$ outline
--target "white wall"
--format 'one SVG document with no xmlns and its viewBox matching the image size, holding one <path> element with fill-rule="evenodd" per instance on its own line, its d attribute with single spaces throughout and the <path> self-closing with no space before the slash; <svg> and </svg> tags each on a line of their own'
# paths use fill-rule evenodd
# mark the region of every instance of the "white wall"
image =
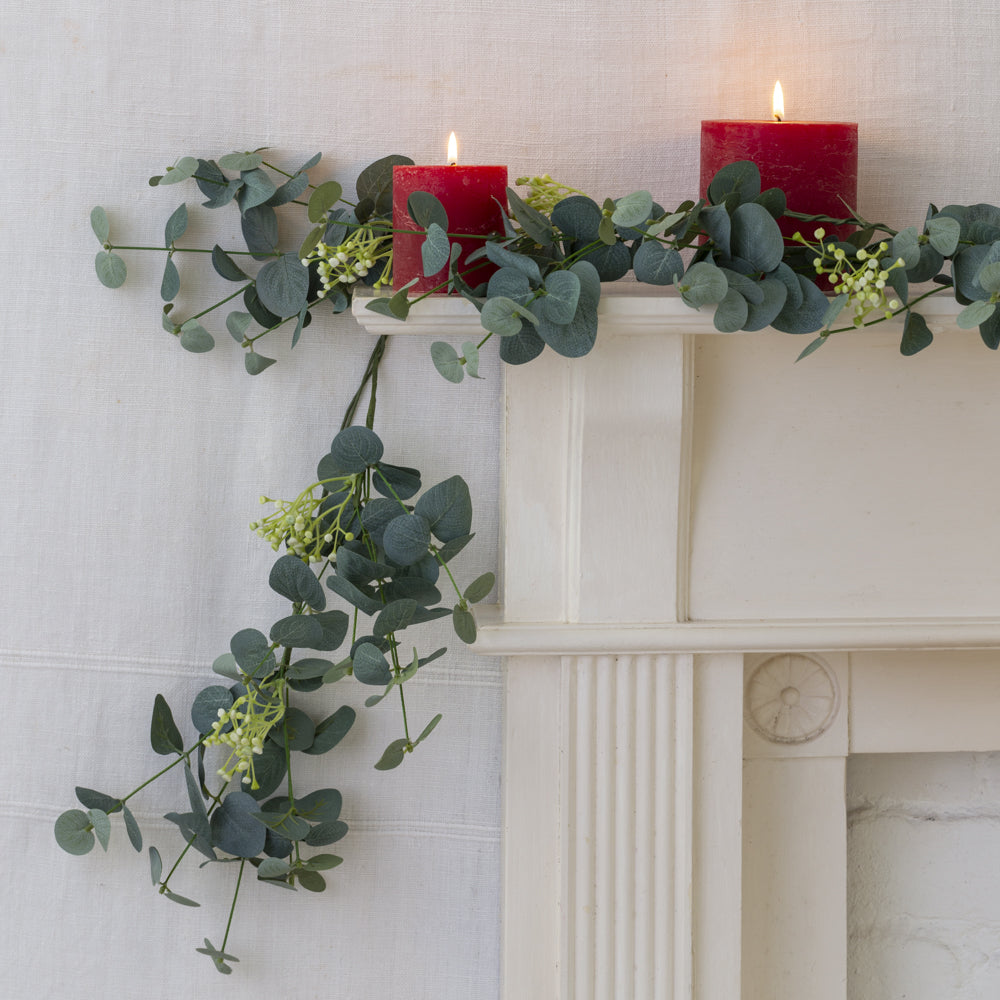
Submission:
<svg viewBox="0 0 1000 1000">
<path fill-rule="evenodd" d="M 0 407 L 6 522 L 1 542 L 0 655 L 8 723 L 0 819 L 5 899 L 0 985 L 32 979 L 34 996 L 85 996 L 101 988 L 161 997 L 243 988 L 253 995 L 497 997 L 500 668 L 459 655 L 430 673 L 414 700 L 428 714 L 442 707 L 447 723 L 401 772 L 369 782 L 367 766 L 395 731 L 390 713 L 370 712 L 336 760 L 353 830 L 332 893 L 300 900 L 255 893 L 239 910 L 232 945 L 243 961 L 230 984 L 192 950 L 206 934 L 218 943 L 226 909 L 221 899 L 191 914 L 151 897 L 144 864 L 119 841 L 110 857 L 69 858 L 54 848 L 49 829 L 79 783 L 118 791 L 152 765 L 144 734 L 152 696 L 161 690 L 177 704 L 208 680 L 208 666 L 237 628 L 263 621 L 274 608 L 262 583 L 270 559 L 245 528 L 260 493 L 296 490 L 331 436 L 369 346 L 349 317 L 315 323 L 293 355 L 255 381 L 245 376 L 227 338 L 210 357 L 187 356 L 158 326 L 158 264 L 133 254 L 130 285 L 114 294 L 96 284 L 88 211 L 105 204 L 119 239 L 155 242 L 180 193 L 149 190 L 144 180 L 180 156 L 269 144 L 284 163 L 325 152 L 320 177 L 352 178 L 361 164 L 393 150 L 435 163 L 450 128 L 459 132 L 467 162 L 506 162 L 512 174 L 546 172 L 600 196 L 648 186 L 666 207 L 695 194 L 699 119 L 764 115 L 773 79 L 782 78 L 790 117 L 858 120 L 861 127 L 861 208 L 901 224 L 920 221 L 926 202 L 996 200 L 994 64 L 1000 30 L 988 7 L 970 0 L 935 5 L 808 2 L 779 24 L 772 3 L 711 0 L 700 4 L 468 2 L 353 4 L 302 0 L 139 6 L 77 0 L 47 0 L 0 13 L 0 80 L 4 93 L 0 289 L 4 320 Z M 491 566 L 496 538 L 497 364 L 487 365 L 488 383 L 453 388 L 436 379 L 421 344 L 399 343 L 387 366 L 379 428 L 393 433 L 393 454 L 433 476 L 466 473 L 484 519 L 468 574 Z M 174 803 L 174 793 L 153 792 L 139 810 L 147 822 Z"/>
</svg>

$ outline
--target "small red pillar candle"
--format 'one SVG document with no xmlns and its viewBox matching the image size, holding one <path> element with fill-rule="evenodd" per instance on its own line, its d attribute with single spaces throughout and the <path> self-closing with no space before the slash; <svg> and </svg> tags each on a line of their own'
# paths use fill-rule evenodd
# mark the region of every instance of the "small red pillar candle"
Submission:
<svg viewBox="0 0 1000 1000">
<path fill-rule="evenodd" d="M 725 120 L 703 121 L 701 125 L 701 156 L 700 189 L 704 197 L 713 176 L 726 164 L 740 160 L 751 160 L 759 167 L 763 190 L 779 186 L 786 195 L 788 209 L 805 214 L 822 214 L 841 219 L 857 209 L 857 167 L 858 127 L 856 123 L 830 122 L 792 122 L 781 120 L 784 114 L 776 108 L 774 121 L 745 121 Z M 815 225 L 791 218 L 779 222 L 786 237 L 799 230 L 810 240 Z M 826 227 L 829 237 L 842 238 L 850 233 L 851 227 Z M 776 88 L 776 105 L 781 92 L 779 84 Z"/>
<path fill-rule="evenodd" d="M 433 276 L 424 276 L 421 249 L 424 238 L 423 232 L 408 234 L 398 231 L 420 229 L 407 212 L 408 197 L 415 191 L 426 191 L 439 199 L 448 215 L 448 233 L 477 234 L 502 233 L 507 183 L 507 167 L 491 165 L 458 166 L 457 152 L 449 148 L 449 164 L 442 166 L 397 166 L 393 168 L 393 226 L 396 231 L 393 242 L 393 285 L 398 288 L 417 278 L 411 290 L 421 292 L 437 288 L 448 280 L 448 265 Z M 456 238 L 451 241 L 462 246 L 457 268 L 468 283 L 474 287 L 487 279 L 497 269 L 489 261 L 479 260 L 468 266 L 462 266 L 467 255 L 483 246 L 483 239 Z"/>
</svg>

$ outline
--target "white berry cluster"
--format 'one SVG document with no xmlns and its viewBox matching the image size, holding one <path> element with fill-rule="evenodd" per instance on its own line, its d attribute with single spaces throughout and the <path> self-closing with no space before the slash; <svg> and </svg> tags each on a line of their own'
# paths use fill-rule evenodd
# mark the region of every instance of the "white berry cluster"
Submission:
<svg viewBox="0 0 1000 1000">
<path fill-rule="evenodd" d="M 219 708 L 218 717 L 204 741 L 205 746 L 223 746 L 229 748 L 231 752 L 225 763 L 218 770 L 218 774 L 228 781 L 237 774 L 241 775 L 242 782 L 255 790 L 259 787 L 254 769 L 254 757 L 263 753 L 263 742 L 273 727 L 281 721 L 284 715 L 284 704 L 280 690 L 271 689 L 267 691 L 268 697 L 262 697 L 262 690 L 254 690 L 236 700 L 228 710 Z"/>
<path fill-rule="evenodd" d="M 336 533 L 341 532 L 346 541 L 354 538 L 352 533 L 342 531 L 341 521 L 351 521 L 350 494 L 356 478 L 352 475 L 316 482 L 292 501 L 274 500 L 265 496 L 260 496 L 260 502 L 275 504 L 276 510 L 265 518 L 250 523 L 250 529 L 267 541 L 276 552 L 284 542 L 289 551 L 308 563 L 322 562 L 324 547 L 333 542 Z M 328 495 L 322 492 L 323 487 L 345 498 L 340 504 L 330 504 Z M 313 495 L 320 488 L 320 496 Z"/>
<path fill-rule="evenodd" d="M 376 233 L 371 227 L 359 227 L 341 244 L 333 246 L 320 241 L 300 262 L 305 266 L 318 261 L 318 273 L 323 287 L 318 294 L 321 299 L 341 285 L 351 285 L 367 275 L 380 262 L 385 261 L 385 267 L 374 285 L 375 291 L 391 282 L 392 238 L 383 232 Z"/>
<path fill-rule="evenodd" d="M 798 233 L 792 238 L 816 251 L 818 255 L 812 261 L 816 275 L 826 275 L 836 295 L 848 295 L 848 306 L 853 312 L 852 322 L 855 327 L 862 327 L 871 313 L 878 312 L 888 319 L 901 307 L 899 299 L 887 297 L 894 290 L 887 282 L 891 271 L 906 265 L 902 257 L 890 262 L 884 255 L 889 249 L 889 243 L 880 242 L 874 254 L 860 248 L 852 257 L 834 243 L 821 243 L 826 234 L 824 229 L 819 228 L 813 233 L 818 242 L 814 248 Z"/>
</svg>

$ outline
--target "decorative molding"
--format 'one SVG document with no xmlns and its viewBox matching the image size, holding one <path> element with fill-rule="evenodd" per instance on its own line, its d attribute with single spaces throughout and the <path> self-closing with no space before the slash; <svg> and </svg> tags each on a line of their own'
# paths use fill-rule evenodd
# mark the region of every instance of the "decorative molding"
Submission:
<svg viewBox="0 0 1000 1000">
<path fill-rule="evenodd" d="M 693 684 L 692 657 L 654 656 L 564 657 L 562 672 L 567 724 L 564 736 L 564 759 L 572 764 L 563 770 L 562 982 L 560 996 L 577 1000 L 690 997 L 692 974 L 692 931 L 689 900 L 692 878 L 692 811 Z"/>
<path fill-rule="evenodd" d="M 888 650 L 981 649 L 1000 649 L 1000 619 L 965 619 L 790 621 L 747 622 L 739 621 L 687 622 L 660 624 L 624 623 L 517 622 L 505 621 L 500 606 L 478 610 L 480 626 L 475 650 L 486 655 L 597 655 L 609 652 L 638 653 L 789 652 Z"/>
<path fill-rule="evenodd" d="M 781 654 L 767 659 L 756 667 L 747 678 L 744 695 L 744 716 L 748 725 L 770 742 L 782 744 L 799 744 L 811 742 L 829 729 L 840 707 L 840 692 L 835 676 L 819 657 L 800 654 Z"/>
</svg>

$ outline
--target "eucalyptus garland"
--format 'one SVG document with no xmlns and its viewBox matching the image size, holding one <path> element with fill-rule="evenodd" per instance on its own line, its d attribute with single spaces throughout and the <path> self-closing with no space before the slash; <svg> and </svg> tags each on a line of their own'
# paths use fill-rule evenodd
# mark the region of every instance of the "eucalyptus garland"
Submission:
<svg viewBox="0 0 1000 1000">
<path fill-rule="evenodd" d="M 921 225 L 897 230 L 848 210 L 842 219 L 789 212 L 781 189 L 764 190 L 754 163 L 736 162 L 720 170 L 703 199 L 689 200 L 668 212 L 644 190 L 599 202 L 546 176 L 517 179 L 524 195 L 510 187 L 503 228 L 463 261 L 449 233 L 446 208 L 426 191 L 412 194 L 407 208 L 423 234 L 424 275 L 446 274 L 433 291 L 411 296 L 408 285 L 383 295 L 393 279 L 392 167 L 413 161 L 394 154 L 362 170 L 350 201 L 338 180 L 309 181 L 321 155 L 288 172 L 257 150 L 209 160 L 186 156 L 149 181 L 156 188 L 193 180 L 209 209 L 237 207 L 245 248 L 180 246 L 190 219 L 184 202 L 166 220 L 162 247 L 114 244 L 106 210 L 94 207 L 90 222 L 101 247 L 94 264 L 101 283 L 116 289 L 127 279 L 123 250 L 164 253 L 160 323 L 188 352 L 203 353 L 216 346 L 207 317 L 225 310 L 223 325 L 242 350 L 246 372 L 258 376 L 276 362 L 260 350 L 263 340 L 285 329 L 294 347 L 318 310 L 342 314 L 358 288 L 370 289 L 367 309 L 405 321 L 413 303 L 437 291 L 462 295 L 478 309 L 484 336 L 459 346 L 435 341 L 430 353 L 437 371 L 452 383 L 479 376 L 481 348 L 494 337 L 504 363 L 527 364 L 548 348 L 565 357 L 586 356 L 596 341 L 602 284 L 626 278 L 673 288 L 690 308 L 713 307 L 715 328 L 725 332 L 769 328 L 811 337 L 799 357 L 813 353 L 834 334 L 905 316 L 900 351 L 909 356 L 929 346 L 934 336 L 916 305 L 949 288 L 961 305 L 958 326 L 978 329 L 989 349 L 1000 346 L 1000 208 L 987 204 L 930 206 Z M 380 771 L 397 767 L 432 733 L 440 714 L 411 727 L 403 686 L 446 650 L 421 654 L 402 639 L 404 630 L 447 616 L 464 643 L 477 637 L 472 606 L 490 594 L 495 578 L 489 572 L 462 588 L 450 566 L 472 537 L 472 502 L 466 482 L 457 474 L 424 490 L 419 470 L 385 461 L 383 443 L 373 430 L 379 367 L 388 340 L 378 340 L 328 453 L 320 457 L 314 479 L 293 500 L 260 499 L 270 510 L 250 527 L 279 554 L 267 584 L 290 603 L 289 613 L 262 631 L 253 626 L 239 630 L 212 667 L 219 680 L 200 690 L 189 709 L 192 734 L 186 741 L 163 695 L 154 698 L 149 743 L 171 762 L 124 796 L 77 787 L 79 805 L 59 816 L 54 831 L 60 847 L 75 855 L 110 845 L 111 817 L 120 812 L 131 846 L 141 852 L 144 838 L 128 803 L 150 783 L 177 769 L 183 775 L 186 802 L 165 818 L 177 827 L 183 845 L 168 869 L 158 848 L 148 847 L 151 881 L 161 895 L 184 906 L 199 905 L 172 887 L 181 862 L 192 853 L 237 867 L 228 922 L 218 948 L 208 938 L 201 949 L 226 974 L 237 959 L 227 951 L 237 901 L 248 865 L 258 881 L 281 888 L 321 891 L 341 858 L 321 850 L 346 836 L 341 793 L 330 787 L 302 793 L 294 779 L 293 752 L 316 756 L 333 750 L 353 726 L 356 712 L 346 704 L 322 719 L 308 713 L 309 695 L 348 676 L 377 689 L 365 705 L 398 696 L 402 730 L 373 765 Z M 187 316 L 177 315 L 182 259 L 211 269 L 237 289 Z M 808 230 L 785 239 L 778 221 L 792 218 Z M 366 390 L 370 398 L 365 424 L 353 424 Z M 826 227 L 849 227 L 847 239 L 828 239 Z M 474 275 L 489 270 L 488 281 L 472 285 Z M 280 212 L 306 218 L 279 223 Z M 299 233 L 291 247 L 281 233 Z M 341 606 L 327 608 L 328 591 Z"/>
</svg>

